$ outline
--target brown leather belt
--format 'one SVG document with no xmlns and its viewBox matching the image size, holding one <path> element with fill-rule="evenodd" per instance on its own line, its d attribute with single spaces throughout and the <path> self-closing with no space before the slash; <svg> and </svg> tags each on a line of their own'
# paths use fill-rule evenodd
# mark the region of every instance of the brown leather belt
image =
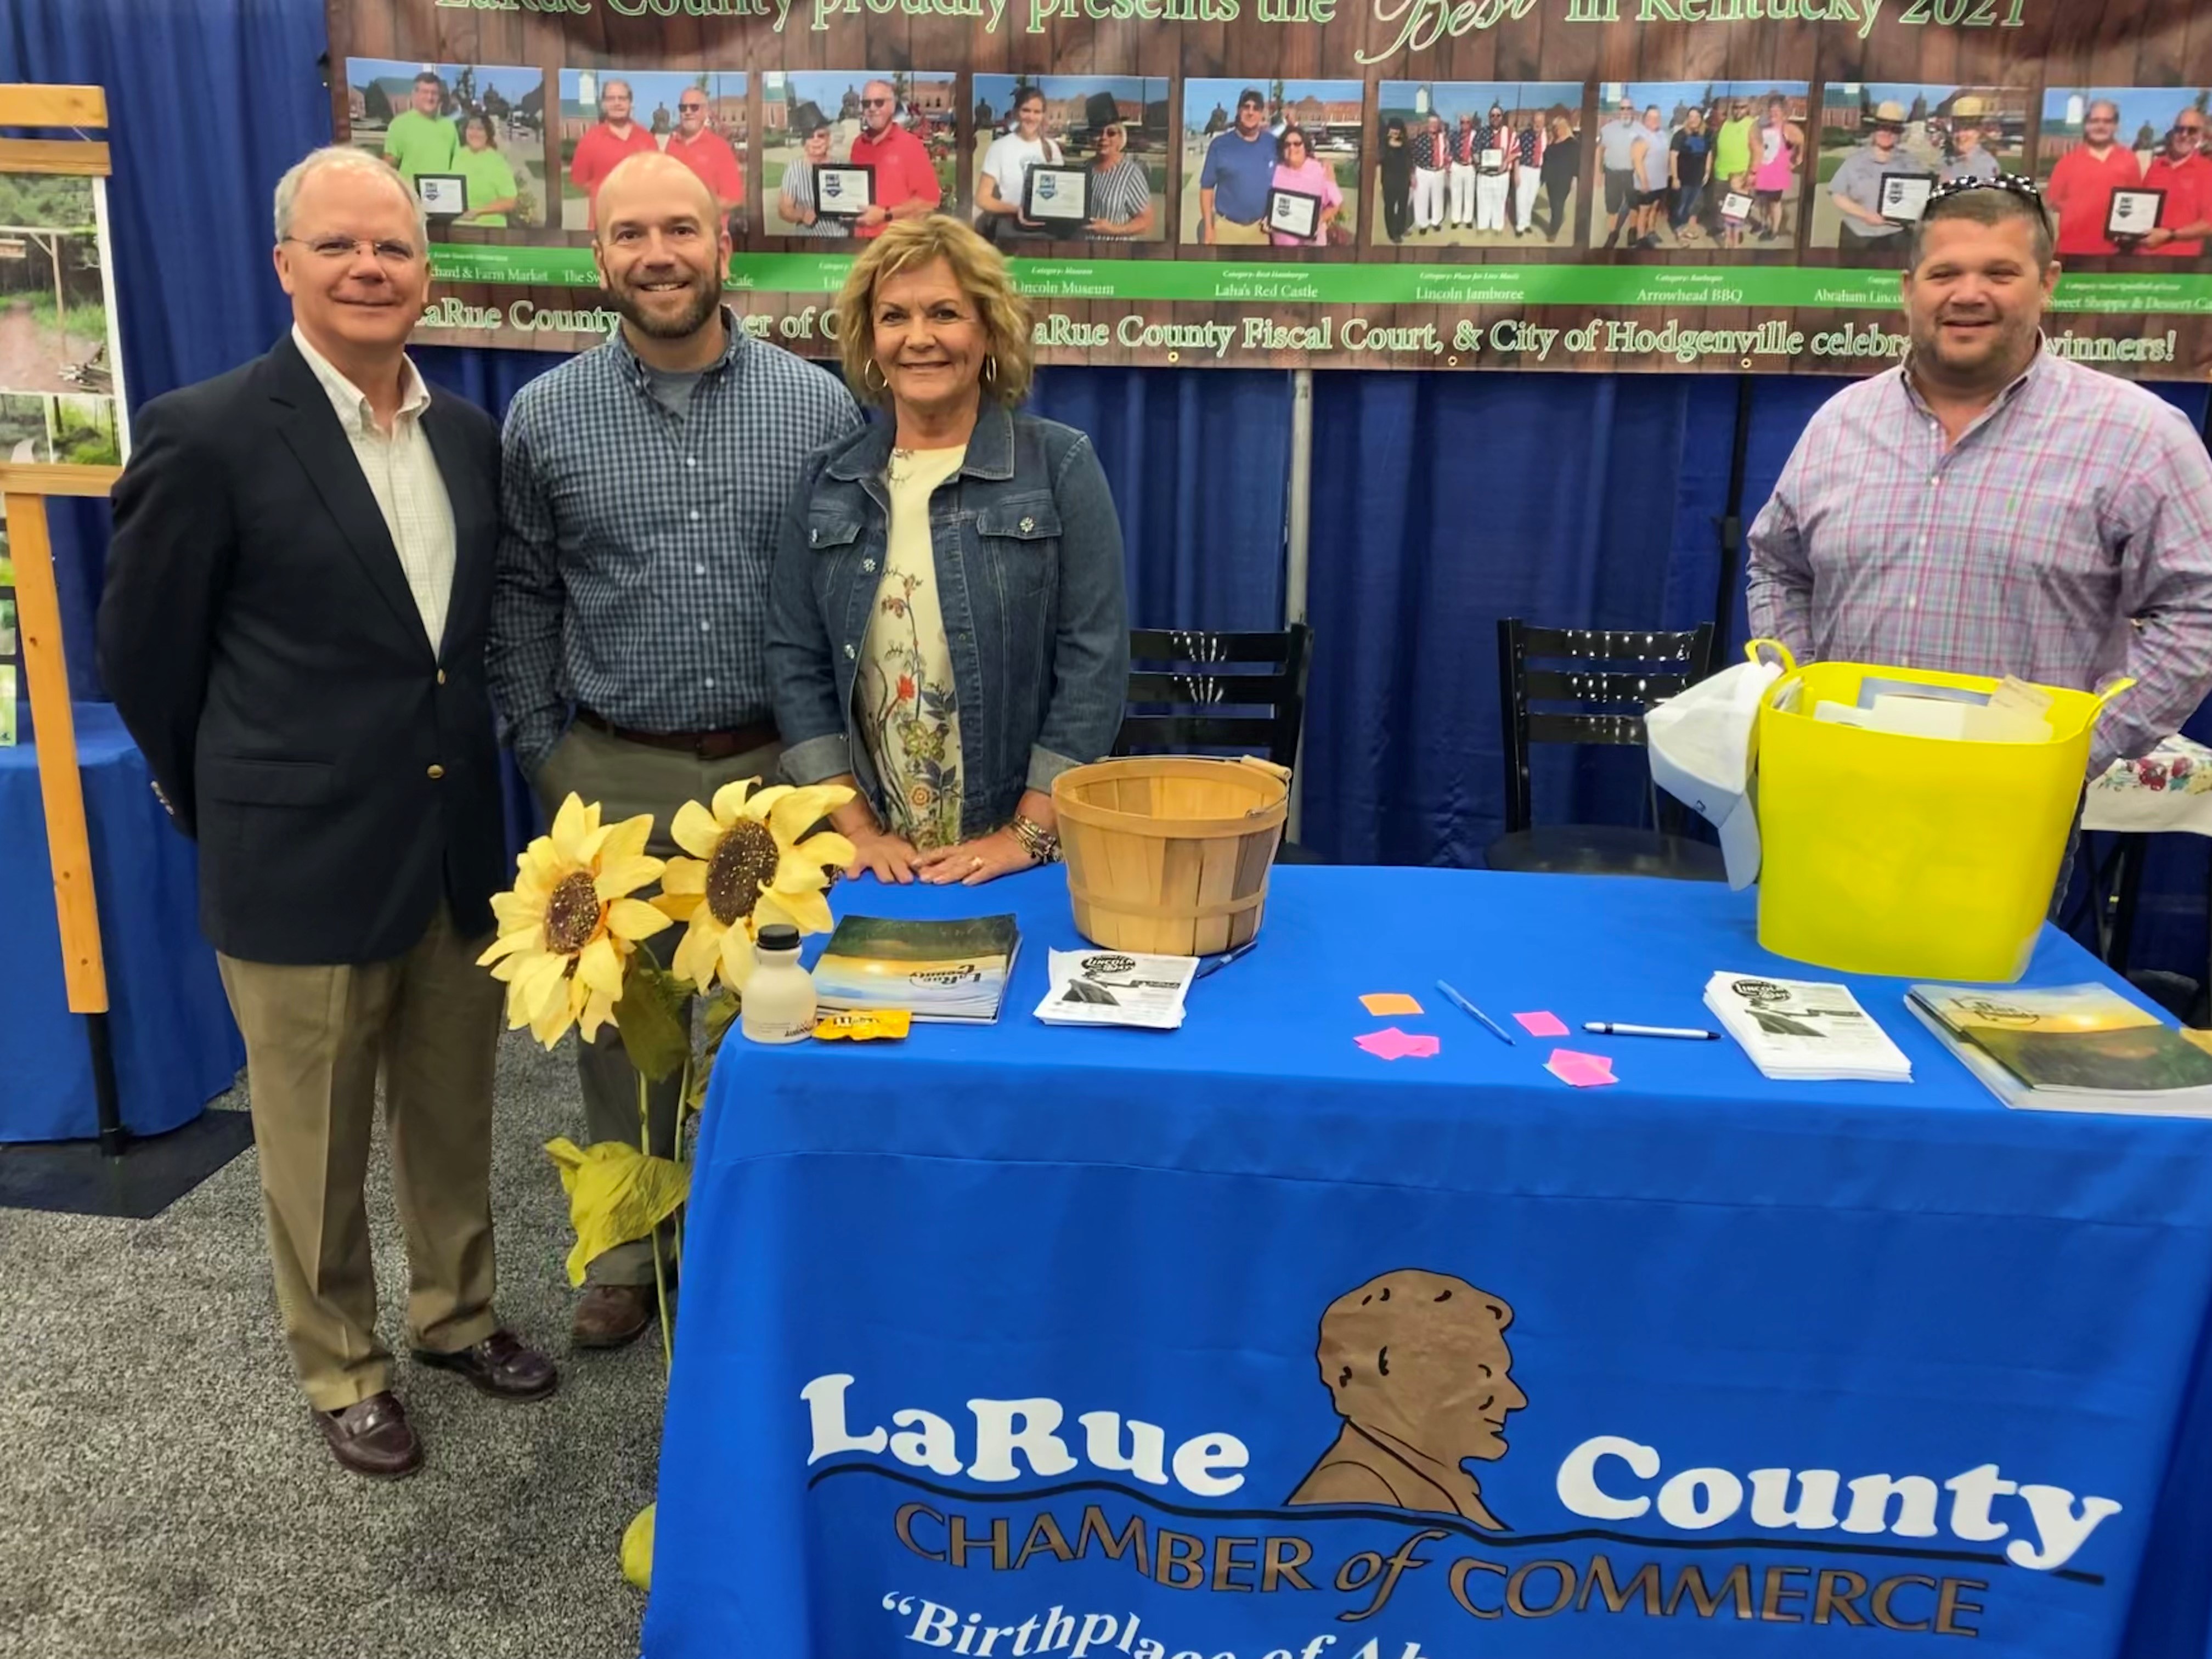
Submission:
<svg viewBox="0 0 2212 1659">
<path fill-rule="evenodd" d="M 728 730 L 692 732 L 657 732 L 641 731 L 617 725 L 588 708 L 580 707 L 574 711 L 577 720 L 618 740 L 642 745 L 690 753 L 702 761 L 717 761 L 775 744 L 780 741 L 777 727 L 772 719 L 760 719 Z"/>
</svg>

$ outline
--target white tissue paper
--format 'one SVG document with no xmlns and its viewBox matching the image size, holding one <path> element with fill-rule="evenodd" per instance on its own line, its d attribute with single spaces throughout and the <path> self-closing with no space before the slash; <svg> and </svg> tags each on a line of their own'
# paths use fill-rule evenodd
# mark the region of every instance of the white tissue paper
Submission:
<svg viewBox="0 0 2212 1659">
<path fill-rule="evenodd" d="M 1650 760 L 1655 783 L 1717 826 L 1731 889 L 1742 890 L 1756 879 L 1761 858 L 1753 784 L 1752 747 L 1759 702 L 1784 672 L 1778 663 L 1746 662 L 1724 670 L 1654 707 L 1645 716 Z"/>
</svg>

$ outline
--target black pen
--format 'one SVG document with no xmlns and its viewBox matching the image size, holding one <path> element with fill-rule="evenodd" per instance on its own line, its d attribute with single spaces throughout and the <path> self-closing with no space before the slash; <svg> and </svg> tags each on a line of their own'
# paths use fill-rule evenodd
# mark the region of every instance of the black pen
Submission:
<svg viewBox="0 0 2212 1659">
<path fill-rule="evenodd" d="M 1256 947 L 1256 935 L 1254 939 L 1200 965 L 1194 975 L 1194 981 L 1204 978 L 1236 961 Z"/>
</svg>

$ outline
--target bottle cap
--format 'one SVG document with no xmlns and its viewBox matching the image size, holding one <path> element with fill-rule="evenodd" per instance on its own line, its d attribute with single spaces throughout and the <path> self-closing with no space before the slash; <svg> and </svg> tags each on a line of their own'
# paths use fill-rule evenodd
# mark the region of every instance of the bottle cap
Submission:
<svg viewBox="0 0 2212 1659">
<path fill-rule="evenodd" d="M 800 934 L 795 927 L 787 924 L 771 924 L 760 928 L 757 935 L 757 945 L 759 950 L 775 951 L 797 951 L 800 944 Z"/>
</svg>

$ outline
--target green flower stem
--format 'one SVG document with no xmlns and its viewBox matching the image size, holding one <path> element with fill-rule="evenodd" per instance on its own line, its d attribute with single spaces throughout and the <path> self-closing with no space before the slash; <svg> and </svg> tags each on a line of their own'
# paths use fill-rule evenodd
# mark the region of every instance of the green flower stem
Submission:
<svg viewBox="0 0 2212 1659">
<path fill-rule="evenodd" d="M 665 1371 L 672 1373 L 672 1335 L 671 1315 L 658 1224 L 650 1231 L 655 1282 Z M 641 1147 L 650 1156 L 650 1124 L 648 1083 L 641 1073 L 637 1083 L 641 1128 Z"/>
</svg>

